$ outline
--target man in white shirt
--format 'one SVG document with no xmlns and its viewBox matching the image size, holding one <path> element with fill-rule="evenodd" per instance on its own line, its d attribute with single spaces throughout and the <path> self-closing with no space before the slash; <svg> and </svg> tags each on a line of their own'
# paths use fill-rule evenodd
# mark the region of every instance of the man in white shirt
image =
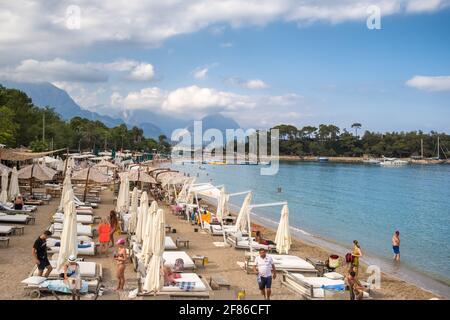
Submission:
<svg viewBox="0 0 450 320">
<path fill-rule="evenodd" d="M 259 251 L 259 256 L 255 258 L 255 264 L 253 270 L 258 272 L 258 277 L 257 279 L 260 290 L 265 299 L 270 300 L 272 279 L 276 279 L 276 271 L 274 263 L 272 258 L 266 255 L 266 250 L 262 248 Z"/>
</svg>

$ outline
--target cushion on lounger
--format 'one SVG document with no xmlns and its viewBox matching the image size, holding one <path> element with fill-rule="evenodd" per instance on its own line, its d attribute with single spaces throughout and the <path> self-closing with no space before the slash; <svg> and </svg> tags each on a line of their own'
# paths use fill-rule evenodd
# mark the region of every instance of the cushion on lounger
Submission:
<svg viewBox="0 0 450 320">
<path fill-rule="evenodd" d="M 31 276 L 21 281 L 21 283 L 31 285 L 38 285 L 47 280 L 47 278 L 40 276 Z"/>
<path fill-rule="evenodd" d="M 340 280 L 344 279 L 344 276 L 336 272 L 327 272 L 329 273 L 324 273 L 323 276 L 329 279 L 336 280 Z"/>
</svg>

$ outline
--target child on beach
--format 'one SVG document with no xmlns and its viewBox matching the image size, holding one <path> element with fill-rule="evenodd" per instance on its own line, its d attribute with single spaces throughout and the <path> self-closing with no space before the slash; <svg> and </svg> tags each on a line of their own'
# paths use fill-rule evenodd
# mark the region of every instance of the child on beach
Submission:
<svg viewBox="0 0 450 320">
<path fill-rule="evenodd" d="M 106 218 L 102 218 L 101 222 L 98 228 L 99 239 L 100 245 L 100 253 L 106 255 L 107 258 L 108 256 L 108 245 L 110 241 L 110 234 L 111 228 Z"/>
</svg>

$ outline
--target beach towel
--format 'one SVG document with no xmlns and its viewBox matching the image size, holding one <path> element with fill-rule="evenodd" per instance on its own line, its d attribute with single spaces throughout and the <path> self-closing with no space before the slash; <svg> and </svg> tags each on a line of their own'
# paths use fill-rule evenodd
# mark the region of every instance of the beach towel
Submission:
<svg viewBox="0 0 450 320">
<path fill-rule="evenodd" d="M 182 281 L 181 282 L 177 282 L 176 285 L 177 286 L 181 289 L 179 290 L 188 291 L 193 290 L 195 287 L 196 282 Z"/>
<path fill-rule="evenodd" d="M 41 287 L 46 288 L 52 291 L 60 292 L 65 293 L 72 293 L 72 292 L 68 285 L 62 280 L 48 280 L 43 282 L 40 286 Z M 88 284 L 87 282 L 83 280 L 81 284 L 80 294 L 81 293 L 87 293 L 88 291 Z"/>
</svg>

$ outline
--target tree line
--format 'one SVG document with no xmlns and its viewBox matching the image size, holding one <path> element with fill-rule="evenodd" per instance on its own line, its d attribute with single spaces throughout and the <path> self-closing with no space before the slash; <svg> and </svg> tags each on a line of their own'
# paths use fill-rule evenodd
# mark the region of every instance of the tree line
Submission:
<svg viewBox="0 0 450 320">
<path fill-rule="evenodd" d="M 26 94 L 19 90 L 6 88 L 0 85 L 0 143 L 12 148 L 27 147 L 36 152 L 68 148 L 73 151 L 92 151 L 108 149 L 121 150 L 137 150 L 145 152 L 151 152 L 156 149 L 159 153 L 169 153 L 171 146 L 166 136 L 161 135 L 158 140 L 144 137 L 143 130 L 135 126 L 130 129 L 124 124 L 110 128 L 100 121 L 94 121 L 76 116 L 69 121 L 64 121 L 61 116 L 50 107 L 40 108 L 34 105 L 32 101 Z"/>
<path fill-rule="evenodd" d="M 280 155 L 309 156 L 358 156 L 369 155 L 378 157 L 382 156 L 391 157 L 408 157 L 421 156 L 421 141 L 423 141 L 423 157 L 436 157 L 437 153 L 437 139 L 439 136 L 440 142 L 440 153 L 442 158 L 444 153 L 449 154 L 448 149 L 450 146 L 450 135 L 433 131 L 429 133 L 425 133 L 421 131 L 401 132 L 391 132 L 383 133 L 366 131 L 359 137 L 358 132 L 363 126 L 359 123 L 355 123 L 350 126 L 354 131 L 354 133 L 331 124 L 330 125 L 322 124 L 317 127 L 311 126 L 305 126 L 300 129 L 292 125 L 280 124 L 273 128 L 279 130 L 279 141 Z"/>
</svg>

